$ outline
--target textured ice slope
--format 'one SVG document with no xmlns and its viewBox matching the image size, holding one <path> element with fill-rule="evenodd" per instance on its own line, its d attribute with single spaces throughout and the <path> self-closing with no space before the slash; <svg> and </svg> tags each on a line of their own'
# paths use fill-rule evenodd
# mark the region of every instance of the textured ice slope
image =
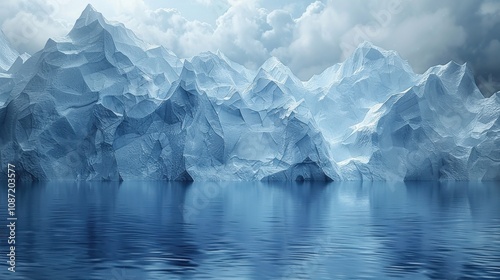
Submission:
<svg viewBox="0 0 500 280">
<path fill-rule="evenodd" d="M 0 31 L 0 72 L 6 72 L 12 65 L 18 57 L 20 55 L 13 49 L 12 49 L 3 32 Z"/>
<path fill-rule="evenodd" d="M 49 40 L 44 48 L 24 63 L 18 63 L 0 83 L 0 159 L 3 166 L 8 162 L 16 163 L 22 179 L 51 180 L 55 179 L 104 180 L 329 180 L 500 179 L 500 97 L 498 93 L 485 99 L 475 85 L 472 74 L 465 65 L 450 64 L 432 68 L 422 75 L 416 74 L 396 53 L 382 50 L 368 43 L 362 44 L 346 62 L 335 65 L 305 83 L 297 79 L 289 69 L 275 58 L 271 58 L 255 71 L 251 71 L 231 61 L 221 53 L 204 53 L 187 60 L 181 60 L 162 47 L 153 47 L 143 42 L 121 24 L 109 22 L 88 5 L 67 37 L 57 41 Z"/>
<path fill-rule="evenodd" d="M 500 136 L 498 132 L 500 106 L 498 93 L 490 98 L 484 98 L 475 85 L 473 75 L 466 65 L 458 65 L 452 62 L 446 65 L 434 67 L 421 75 L 416 75 L 407 64 L 396 53 L 382 50 L 364 42 L 344 63 L 333 66 L 320 75 L 314 77 L 304 85 L 316 96 L 309 103 L 310 110 L 317 113 L 314 117 L 329 144 L 333 160 L 338 164 L 344 179 L 356 179 L 360 178 L 372 180 L 385 179 L 406 180 L 429 179 L 498 179 L 500 172 Z"/>
</svg>

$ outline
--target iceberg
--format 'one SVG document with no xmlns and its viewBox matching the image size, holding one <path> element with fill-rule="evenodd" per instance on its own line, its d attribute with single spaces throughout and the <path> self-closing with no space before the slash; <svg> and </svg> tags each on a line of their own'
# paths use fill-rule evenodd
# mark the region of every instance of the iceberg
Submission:
<svg viewBox="0 0 500 280">
<path fill-rule="evenodd" d="M 454 63 L 433 67 L 423 74 L 416 74 L 396 52 L 383 50 L 369 43 L 362 43 L 347 60 L 331 67 L 307 81 L 300 81 L 278 58 L 271 57 L 258 70 L 250 70 L 232 61 L 221 53 L 203 53 L 188 59 L 181 59 L 165 48 L 149 45 L 120 23 L 109 22 L 89 4 L 67 36 L 57 40 L 49 39 L 44 48 L 30 57 L 7 51 L 0 58 L 0 162 L 16 164 L 20 180 L 107 180 L 246 181 L 417 180 L 500 180 L 500 93 L 485 99 L 477 88 L 472 72 L 467 66 Z M 10 48 L 6 40 L 0 36 L 0 49 Z"/>
</svg>

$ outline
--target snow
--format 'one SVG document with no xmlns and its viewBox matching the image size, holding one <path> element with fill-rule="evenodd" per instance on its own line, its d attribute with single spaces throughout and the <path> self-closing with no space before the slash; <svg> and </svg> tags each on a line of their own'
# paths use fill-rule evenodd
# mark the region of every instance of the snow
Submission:
<svg viewBox="0 0 500 280">
<path fill-rule="evenodd" d="M 18 164 L 22 180 L 227 180 L 305 181 L 354 180 L 483 180 L 500 179 L 500 93 L 486 99 L 481 95 L 467 66 L 454 63 L 433 67 L 423 74 L 416 74 L 397 53 L 364 43 L 345 61 L 331 67 L 308 81 L 302 82 L 277 58 L 272 57 L 254 72 L 232 61 L 220 52 L 206 52 L 183 61 L 162 47 L 155 47 L 143 42 L 121 24 L 109 22 L 89 5 L 66 38 L 49 40 L 43 49 L 31 57 L 2 51 L 0 78 L 0 160 L 3 165 L 9 162 Z M 8 48 L 8 43 L 0 37 L 0 48 Z"/>
</svg>

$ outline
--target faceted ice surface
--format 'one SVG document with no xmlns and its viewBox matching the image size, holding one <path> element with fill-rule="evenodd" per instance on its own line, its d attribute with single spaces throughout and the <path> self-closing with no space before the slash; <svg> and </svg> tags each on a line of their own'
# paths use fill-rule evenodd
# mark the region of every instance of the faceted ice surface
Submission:
<svg viewBox="0 0 500 280">
<path fill-rule="evenodd" d="M 467 66 L 453 63 L 434 67 L 423 74 L 415 74 L 407 63 L 397 53 L 380 49 L 368 43 L 362 44 L 345 62 L 335 65 L 305 82 L 299 81 L 288 68 L 275 58 L 271 58 L 255 71 L 248 70 L 230 60 L 221 53 L 204 53 L 184 61 L 162 47 L 153 47 L 142 41 L 122 25 L 109 22 L 89 5 L 67 37 L 57 41 L 49 40 L 43 49 L 28 59 L 12 51 L 4 39 L 0 37 L 0 124 L 0 159 L 3 167 L 9 162 L 17 164 L 20 175 L 24 180 L 193 180 L 423 180 L 431 179 L 480 180 L 500 179 L 500 93 L 486 99 L 481 95 Z"/>
</svg>

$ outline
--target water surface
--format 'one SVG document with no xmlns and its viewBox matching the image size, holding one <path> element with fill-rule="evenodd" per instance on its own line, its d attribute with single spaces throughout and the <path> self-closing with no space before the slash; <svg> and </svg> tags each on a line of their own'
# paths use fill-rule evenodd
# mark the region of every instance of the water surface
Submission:
<svg viewBox="0 0 500 280">
<path fill-rule="evenodd" d="M 328 184 L 240 183 L 195 183 L 187 185 L 160 182 L 90 183 L 66 183 L 58 182 L 17 186 L 17 273 L 7 272 L 7 264 L 0 271 L 0 279 L 110 279 L 114 280 L 139 279 L 393 279 L 500 279 L 500 185 L 496 183 L 332 183 Z M 0 219 L 6 224 L 6 187 L 0 189 L 1 210 Z M 6 230 L 2 229 L 0 247 L 3 257 L 7 253 Z"/>
</svg>

